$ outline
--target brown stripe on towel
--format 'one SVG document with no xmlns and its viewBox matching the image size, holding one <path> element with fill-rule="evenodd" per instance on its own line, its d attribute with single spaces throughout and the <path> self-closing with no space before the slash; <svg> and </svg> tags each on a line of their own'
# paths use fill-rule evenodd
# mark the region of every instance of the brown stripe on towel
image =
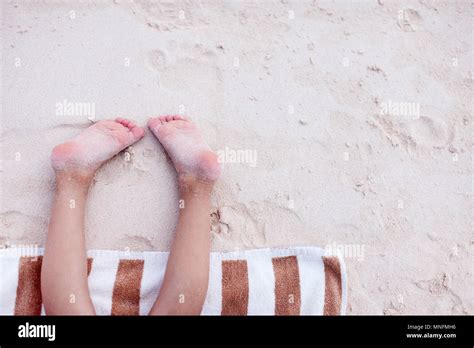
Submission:
<svg viewBox="0 0 474 348">
<path fill-rule="evenodd" d="M 87 275 L 88 277 L 91 271 L 92 266 L 93 258 L 87 258 Z"/>
<path fill-rule="evenodd" d="M 222 306 L 221 315 L 247 315 L 248 309 L 249 292 L 248 271 L 246 260 L 226 260 L 222 262 Z"/>
<path fill-rule="evenodd" d="M 299 315 L 300 313 L 301 302 L 300 285 L 299 271 L 297 257 L 295 256 L 289 256 L 287 257 L 277 257 L 272 259 L 273 267 L 275 278 L 275 315 Z"/>
<path fill-rule="evenodd" d="M 119 263 L 116 275 L 112 298 L 112 315 L 139 315 L 139 307 L 140 297 L 141 281 L 143 273 L 144 264 L 144 260 L 137 260 L 121 259 Z"/>
<path fill-rule="evenodd" d="M 331 257 L 327 257 L 323 256 L 324 269 L 325 275 L 325 291 L 324 308 L 323 315 L 338 315 L 340 314 L 342 298 L 342 282 L 340 264 L 338 258 L 333 256 Z"/>
<path fill-rule="evenodd" d="M 21 257 L 19 261 L 19 272 L 16 296 L 14 315 L 41 315 L 42 298 L 41 293 L 41 274 L 42 256 L 38 256 L 36 257 Z"/>
</svg>

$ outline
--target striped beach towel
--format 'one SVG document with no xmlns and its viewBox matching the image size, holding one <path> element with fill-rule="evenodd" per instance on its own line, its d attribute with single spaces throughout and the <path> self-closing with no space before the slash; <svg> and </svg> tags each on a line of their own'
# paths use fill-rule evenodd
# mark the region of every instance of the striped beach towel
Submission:
<svg viewBox="0 0 474 348">
<path fill-rule="evenodd" d="M 260 249 L 219 253 L 215 252 L 211 253 L 209 287 L 202 314 L 207 315 L 336 315 L 345 314 L 347 293 L 345 267 L 341 256 L 326 256 L 324 250 L 316 247 L 296 247 L 281 249 Z M 93 250 L 88 252 L 88 277 L 90 293 L 98 315 L 147 315 L 159 292 L 166 266 L 168 252 L 138 252 Z M 23 256 L 4 248 L 0 253 L 0 315 L 44 315 L 40 287 L 42 252 L 41 248 L 36 257 Z"/>
</svg>

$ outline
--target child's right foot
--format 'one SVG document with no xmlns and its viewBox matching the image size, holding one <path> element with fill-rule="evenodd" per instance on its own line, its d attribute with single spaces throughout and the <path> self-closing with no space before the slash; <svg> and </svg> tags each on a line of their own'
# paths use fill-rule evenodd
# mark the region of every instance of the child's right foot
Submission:
<svg viewBox="0 0 474 348">
<path fill-rule="evenodd" d="M 194 182 L 201 182 L 207 184 L 212 184 L 216 181 L 220 174 L 220 165 L 217 160 L 217 156 L 209 147 L 202 138 L 201 134 L 195 124 L 185 117 L 177 115 L 171 116 L 162 116 L 150 119 L 148 123 L 149 127 L 161 143 L 171 159 L 177 171 L 180 183 L 190 184 Z"/>
<path fill-rule="evenodd" d="M 81 132 L 79 135 L 68 141 L 55 147 L 52 152 L 51 159 L 53 169 L 60 174 L 79 174 L 83 176 L 92 178 L 96 170 L 106 161 L 111 158 L 125 148 L 136 142 L 144 136 L 144 129 L 138 126 L 134 123 L 126 119 L 118 118 L 114 121 L 108 120 L 100 121 Z"/>
</svg>

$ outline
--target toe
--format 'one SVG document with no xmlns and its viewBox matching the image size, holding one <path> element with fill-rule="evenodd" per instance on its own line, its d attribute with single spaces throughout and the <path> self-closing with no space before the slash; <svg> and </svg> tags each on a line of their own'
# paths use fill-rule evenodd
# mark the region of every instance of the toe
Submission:
<svg viewBox="0 0 474 348">
<path fill-rule="evenodd" d="M 169 122 L 173 120 L 173 116 L 166 116 L 165 118 L 167 122 Z"/>
<path fill-rule="evenodd" d="M 148 127 L 152 130 L 157 130 L 162 124 L 162 122 L 161 117 L 154 117 L 156 118 L 151 118 L 148 122 Z"/>
<path fill-rule="evenodd" d="M 129 125 L 131 121 L 127 120 L 129 119 L 120 118 L 115 120 L 117 121 L 117 122 L 126 127 L 128 127 L 128 125 Z"/>
<path fill-rule="evenodd" d="M 136 140 L 140 139 L 144 136 L 145 132 L 143 128 L 134 126 L 131 130 L 131 132 Z"/>
<path fill-rule="evenodd" d="M 185 116 L 181 115 L 173 115 L 173 120 L 178 120 L 189 121 L 189 118 Z"/>
<path fill-rule="evenodd" d="M 166 117 L 167 119 L 167 116 L 161 116 L 159 117 L 160 121 L 165 122 L 167 121 Z"/>
<path fill-rule="evenodd" d="M 133 128 L 137 127 L 136 123 L 135 123 L 132 121 L 130 121 L 128 125 L 129 130 L 130 129 L 134 129 Z"/>
</svg>

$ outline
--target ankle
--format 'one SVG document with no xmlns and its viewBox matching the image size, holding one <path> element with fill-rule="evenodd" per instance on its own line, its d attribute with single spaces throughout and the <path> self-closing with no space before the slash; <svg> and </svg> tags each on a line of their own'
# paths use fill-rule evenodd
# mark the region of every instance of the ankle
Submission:
<svg viewBox="0 0 474 348">
<path fill-rule="evenodd" d="M 178 186 L 181 194 L 184 195 L 188 194 L 199 195 L 205 195 L 210 196 L 212 192 L 214 185 L 215 181 L 204 180 L 189 174 L 182 174 L 178 176 Z"/>
<path fill-rule="evenodd" d="M 60 188 L 63 187 L 74 187 L 88 189 L 91 184 L 96 172 L 82 169 L 68 169 L 66 170 L 55 170 L 56 180 L 56 186 Z"/>
</svg>

